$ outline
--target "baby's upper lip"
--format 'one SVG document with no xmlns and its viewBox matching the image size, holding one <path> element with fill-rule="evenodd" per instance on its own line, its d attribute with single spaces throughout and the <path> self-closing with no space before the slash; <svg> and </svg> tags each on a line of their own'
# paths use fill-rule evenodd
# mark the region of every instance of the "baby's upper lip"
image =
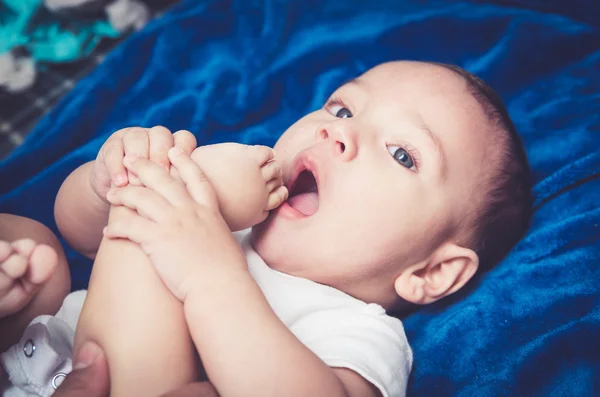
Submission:
<svg viewBox="0 0 600 397">
<path fill-rule="evenodd" d="M 318 164 L 314 158 L 308 152 L 304 151 L 297 155 L 292 164 L 289 180 L 285 184 L 289 192 L 292 192 L 293 188 L 297 181 L 299 176 L 302 172 L 306 170 L 312 173 L 315 179 L 317 185 L 317 189 L 320 194 L 320 179 L 319 168 Z"/>
</svg>

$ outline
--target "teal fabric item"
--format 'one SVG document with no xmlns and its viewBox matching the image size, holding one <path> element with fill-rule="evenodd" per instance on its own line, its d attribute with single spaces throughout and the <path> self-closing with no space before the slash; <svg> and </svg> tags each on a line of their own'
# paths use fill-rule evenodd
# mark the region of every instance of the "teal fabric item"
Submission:
<svg viewBox="0 0 600 397">
<path fill-rule="evenodd" d="M 15 48 L 25 48 L 36 62 L 48 62 L 53 63 L 68 62 L 83 58 L 93 51 L 103 37 L 117 38 L 121 33 L 113 28 L 107 20 L 89 21 L 85 20 L 69 19 L 53 14 L 44 7 L 42 0 L 0 0 L 0 54 L 7 52 Z"/>
</svg>

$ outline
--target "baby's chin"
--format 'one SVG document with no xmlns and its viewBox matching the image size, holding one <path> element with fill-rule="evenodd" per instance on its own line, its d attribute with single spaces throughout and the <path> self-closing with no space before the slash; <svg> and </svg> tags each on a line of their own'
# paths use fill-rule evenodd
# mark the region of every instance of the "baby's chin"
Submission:
<svg viewBox="0 0 600 397">
<path fill-rule="evenodd" d="M 276 215 L 274 210 L 272 214 L 263 222 L 252 227 L 251 232 L 251 244 L 253 248 L 269 267 L 278 270 L 282 267 L 288 253 L 283 251 L 283 245 L 281 241 L 281 235 L 274 229 L 273 219 Z"/>
</svg>

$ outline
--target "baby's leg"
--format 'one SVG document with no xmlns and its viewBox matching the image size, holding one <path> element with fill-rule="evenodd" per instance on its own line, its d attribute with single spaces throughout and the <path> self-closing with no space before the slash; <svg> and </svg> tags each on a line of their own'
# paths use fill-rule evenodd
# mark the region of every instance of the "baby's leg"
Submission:
<svg viewBox="0 0 600 397">
<path fill-rule="evenodd" d="M 157 396 L 198 379 L 198 364 L 195 352 L 184 317 L 182 304 L 172 296 L 155 272 L 148 258 L 138 245 L 127 240 L 115 240 L 103 239 L 95 260 L 86 300 L 78 324 L 75 341 L 75 352 L 87 338 L 97 341 L 104 348 L 109 364 L 112 397 L 127 396 Z M 121 216 L 127 216 L 128 209 L 121 207 L 112 207 L 108 223 Z"/>
<path fill-rule="evenodd" d="M 44 314 L 56 314 L 70 289 L 70 275 L 64 252 L 56 236 L 44 225 L 27 218 L 6 214 L 0 214 L 0 353 L 17 342 L 25 328 L 34 317 Z"/>
</svg>

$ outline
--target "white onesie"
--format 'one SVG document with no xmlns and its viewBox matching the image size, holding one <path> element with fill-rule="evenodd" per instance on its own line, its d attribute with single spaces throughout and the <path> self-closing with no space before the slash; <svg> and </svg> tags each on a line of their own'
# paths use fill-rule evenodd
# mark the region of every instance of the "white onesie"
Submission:
<svg viewBox="0 0 600 397">
<path fill-rule="evenodd" d="M 249 270 L 276 314 L 296 336 L 302 342 L 330 367 L 341 367 L 353 370 L 377 387 L 384 397 L 404 396 L 412 363 L 412 353 L 407 341 L 402 324 L 398 319 L 388 316 L 380 305 L 363 302 L 333 288 L 276 271 L 268 267 L 251 246 L 249 229 L 235 234 L 246 254 Z M 71 370 L 71 356 L 74 331 L 85 297 L 85 291 L 79 291 L 70 294 L 65 300 L 61 309 L 55 316 L 40 316 L 33 320 L 18 343 L 0 356 L 0 362 L 9 376 L 9 387 L 3 391 L 5 397 L 36 396 L 49 396 Z"/>
</svg>

